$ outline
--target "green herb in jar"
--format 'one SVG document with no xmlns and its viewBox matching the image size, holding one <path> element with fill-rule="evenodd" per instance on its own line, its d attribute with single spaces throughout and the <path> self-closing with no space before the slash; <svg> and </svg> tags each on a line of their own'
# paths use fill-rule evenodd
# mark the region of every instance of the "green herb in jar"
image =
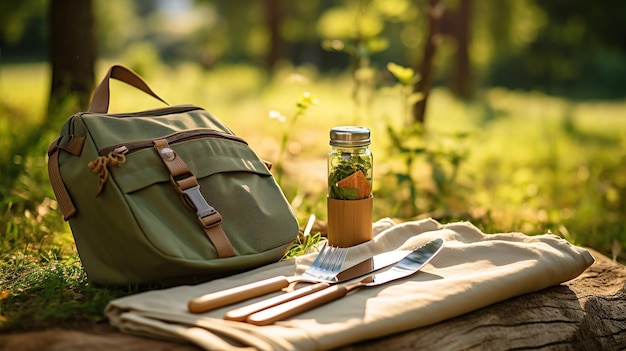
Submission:
<svg viewBox="0 0 626 351">
<path fill-rule="evenodd" d="M 356 155 L 351 155 L 347 157 L 341 157 L 333 158 L 333 160 L 338 162 L 331 162 L 331 169 L 328 180 L 329 188 L 329 197 L 336 199 L 351 200 L 366 198 L 370 196 L 371 192 L 371 170 L 372 166 L 370 157 L 363 157 Z M 351 177 L 350 181 L 345 181 Z"/>
</svg>

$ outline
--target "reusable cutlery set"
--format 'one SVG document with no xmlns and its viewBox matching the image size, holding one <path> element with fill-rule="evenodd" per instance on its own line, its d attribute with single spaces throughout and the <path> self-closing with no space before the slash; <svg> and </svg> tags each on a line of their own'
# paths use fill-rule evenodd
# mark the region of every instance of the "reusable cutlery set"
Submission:
<svg viewBox="0 0 626 351">
<path fill-rule="evenodd" d="M 347 253 L 346 249 L 324 246 L 310 267 L 300 276 L 280 276 L 245 285 L 200 296 L 189 301 L 188 310 L 193 313 L 201 313 L 284 289 L 294 282 L 309 282 L 314 284 L 227 312 L 223 319 L 246 322 L 256 325 L 267 325 L 296 315 L 321 305 L 340 298 L 352 291 L 360 288 L 376 286 L 409 276 L 417 272 L 442 250 L 444 242 L 439 237 L 412 251 L 392 251 L 376 255 L 340 272 L 341 267 Z M 365 277 L 358 281 L 353 281 L 360 277 Z"/>
</svg>

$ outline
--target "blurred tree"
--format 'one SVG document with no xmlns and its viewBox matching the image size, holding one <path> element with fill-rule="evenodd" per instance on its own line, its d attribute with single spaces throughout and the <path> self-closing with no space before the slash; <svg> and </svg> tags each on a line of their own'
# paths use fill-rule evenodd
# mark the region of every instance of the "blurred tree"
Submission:
<svg viewBox="0 0 626 351">
<path fill-rule="evenodd" d="M 618 0 L 607 0 L 600 4 L 583 0 L 562 0 L 540 1 L 535 0 L 527 3 L 538 16 L 533 17 L 533 24 L 539 24 L 535 34 L 518 50 L 495 57 L 490 66 L 488 77 L 490 84 L 519 89 L 540 90 L 555 95 L 562 95 L 577 98 L 623 98 L 626 94 L 626 67 L 623 63 L 626 59 L 626 3 Z M 526 23 L 518 28 L 522 32 L 529 22 L 526 18 Z"/>
<path fill-rule="evenodd" d="M 43 9 L 46 8 L 47 0 L 24 0 L 22 1 L 0 1 L 0 54 L 6 57 L 17 58 L 43 59 L 45 56 L 45 46 L 41 44 L 45 43 L 45 17 Z"/>
<path fill-rule="evenodd" d="M 96 56 L 95 24 L 92 0 L 52 0 L 50 4 L 50 59 L 52 70 L 50 97 L 48 111 L 54 113 L 70 98 L 76 98 L 77 105 L 70 107 L 70 110 L 86 110 L 90 100 L 91 92 L 94 86 L 94 68 Z"/>
<path fill-rule="evenodd" d="M 536 1 L 537 5 L 544 9 L 551 21 L 548 25 L 561 26 L 572 34 L 577 34 L 579 44 L 588 45 L 594 42 L 600 42 L 608 46 L 623 50 L 626 49 L 626 7 L 622 0 L 603 0 L 601 7 L 599 4 L 583 0 L 553 0 L 549 1 Z M 576 26 L 580 28 L 573 28 Z"/>
<path fill-rule="evenodd" d="M 599 95 L 606 96 L 611 92 L 615 98 L 626 96 L 626 67 L 623 63 L 626 59 L 626 7 L 621 0 L 607 0 L 602 2 L 602 6 L 592 2 L 577 0 L 552 0 L 548 2 L 542 1 L 535 1 L 545 12 L 550 20 L 543 29 L 536 41 L 529 46 L 527 54 L 533 59 L 535 77 L 543 80 L 543 88 L 551 93 L 585 97 L 593 97 L 595 90 L 608 90 Z"/>
<path fill-rule="evenodd" d="M 96 59 L 92 0 L 50 0 L 49 5 L 49 38 L 50 61 L 52 68 L 52 76 L 47 118 L 44 118 L 38 126 L 25 132 L 25 137 L 14 140 L 8 155 L 25 155 L 32 152 L 41 153 L 41 140 L 47 141 L 44 137 L 51 131 L 57 130 L 57 123 L 59 118 L 66 118 L 68 113 L 76 112 L 87 107 L 94 84 L 94 64 Z M 2 183 L 6 189 L 12 189 L 14 184 L 23 170 L 24 165 L 16 162 L 9 162 L 3 167 Z"/>
<path fill-rule="evenodd" d="M 272 70 L 277 63 L 286 58 L 286 45 L 281 31 L 286 9 L 284 0 L 264 0 L 264 12 L 266 24 L 269 34 L 269 45 L 265 62 L 267 69 Z"/>
<path fill-rule="evenodd" d="M 440 40 L 442 19 L 446 9 L 444 3 L 440 0 L 429 0 L 427 12 L 428 30 L 424 48 L 423 58 L 419 67 L 421 78 L 414 86 L 414 92 L 420 94 L 422 98 L 413 107 L 413 116 L 414 122 L 424 125 L 427 102 L 431 88 L 432 82 L 434 78 L 434 62 L 437 49 Z"/>
<path fill-rule="evenodd" d="M 473 11 L 473 0 L 460 0 L 457 6 L 444 12 L 441 29 L 442 33 L 451 36 L 454 40 L 456 44 L 456 49 L 454 55 L 454 63 L 452 66 L 451 78 L 449 86 L 454 94 L 463 98 L 473 98 L 474 92 L 472 73 L 472 67 L 469 54 L 469 49 L 472 38 L 471 34 L 472 30 L 471 26 Z"/>
</svg>

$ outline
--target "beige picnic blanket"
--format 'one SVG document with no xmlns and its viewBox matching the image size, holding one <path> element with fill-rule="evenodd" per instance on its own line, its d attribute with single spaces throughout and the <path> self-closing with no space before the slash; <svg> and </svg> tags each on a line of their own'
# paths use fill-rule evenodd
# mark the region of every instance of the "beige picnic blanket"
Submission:
<svg viewBox="0 0 626 351">
<path fill-rule="evenodd" d="M 316 255 L 311 254 L 265 266 L 249 272 L 193 286 L 184 286 L 142 293 L 114 300 L 105 309 L 111 324 L 124 332 L 190 342 L 206 350 L 224 350 L 239 347 L 263 350 L 326 350 L 361 341 L 421 327 L 451 318 L 512 297 L 535 291 L 573 279 L 593 263 L 594 259 L 585 249 L 575 246 L 552 234 L 529 236 L 519 233 L 485 234 L 470 223 L 462 222 L 443 225 L 431 219 L 396 224 L 388 218 L 374 223 L 374 240 L 351 248 L 344 266 L 348 267 L 372 255 L 391 250 L 416 248 L 437 237 L 445 239 L 445 249 L 419 272 L 409 277 L 377 287 L 359 289 L 343 298 L 273 325 L 260 327 L 238 322 L 226 321 L 221 318 L 227 310 L 258 300 L 252 300 L 202 314 L 191 314 L 186 311 L 188 300 L 200 295 L 280 275 L 291 275 L 304 271 Z"/>
</svg>

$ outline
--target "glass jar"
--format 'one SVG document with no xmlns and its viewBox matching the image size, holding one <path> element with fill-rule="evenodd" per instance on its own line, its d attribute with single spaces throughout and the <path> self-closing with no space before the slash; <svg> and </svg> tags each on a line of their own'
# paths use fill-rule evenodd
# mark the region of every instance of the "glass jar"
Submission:
<svg viewBox="0 0 626 351">
<path fill-rule="evenodd" d="M 331 150 L 328 156 L 328 197 L 333 199 L 350 200 L 364 199 L 372 196 L 373 162 L 373 156 L 368 147 L 371 143 L 370 136 L 370 132 L 369 128 L 354 126 L 341 126 L 330 129 L 330 140 Z"/>
<path fill-rule="evenodd" d="M 360 244 L 372 239 L 373 198 L 372 193 L 373 157 L 368 147 L 370 143 L 370 130 L 364 127 L 348 126 L 331 128 L 330 135 L 330 144 L 332 148 L 328 156 L 328 186 L 327 209 L 328 228 L 327 237 L 330 245 L 341 247 L 348 247 Z"/>
</svg>

